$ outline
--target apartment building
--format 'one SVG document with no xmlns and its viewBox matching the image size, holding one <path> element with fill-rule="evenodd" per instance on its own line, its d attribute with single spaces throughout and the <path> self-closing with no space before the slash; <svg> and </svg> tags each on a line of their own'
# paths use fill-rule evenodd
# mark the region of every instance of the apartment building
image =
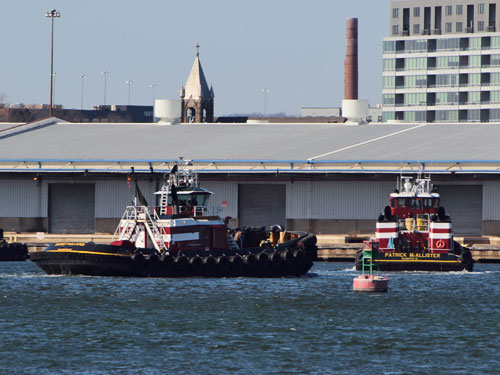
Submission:
<svg viewBox="0 0 500 375">
<path fill-rule="evenodd" d="M 499 30 L 500 10 L 500 1 L 472 0 L 407 0 L 391 2 L 390 13 L 390 36 L 383 39 L 383 121 L 428 122 L 500 122 L 500 34 Z"/>
</svg>

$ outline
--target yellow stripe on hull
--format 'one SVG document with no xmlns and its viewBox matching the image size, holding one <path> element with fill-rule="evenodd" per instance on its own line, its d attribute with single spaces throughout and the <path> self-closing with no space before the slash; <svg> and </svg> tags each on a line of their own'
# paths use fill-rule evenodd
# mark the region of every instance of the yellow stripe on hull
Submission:
<svg viewBox="0 0 500 375">
<path fill-rule="evenodd" d="M 91 254 L 103 255 L 110 256 L 114 256 L 129 257 L 131 256 L 127 254 L 107 253 L 100 252 L 84 251 L 76 251 L 71 249 L 63 248 L 65 249 L 49 250 L 45 251 L 48 252 L 68 253 L 72 253 Z"/>
<path fill-rule="evenodd" d="M 389 262 L 387 263 L 394 262 L 411 262 L 430 263 L 461 263 L 461 261 L 459 260 L 430 260 L 410 259 L 400 259 L 398 260 L 374 260 L 374 262 Z"/>
</svg>

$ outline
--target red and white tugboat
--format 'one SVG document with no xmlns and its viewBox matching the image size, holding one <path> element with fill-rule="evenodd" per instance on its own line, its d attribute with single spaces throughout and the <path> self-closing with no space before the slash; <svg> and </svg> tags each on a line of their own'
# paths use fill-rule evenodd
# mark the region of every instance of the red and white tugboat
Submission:
<svg viewBox="0 0 500 375">
<path fill-rule="evenodd" d="M 43 251 L 31 254 L 31 260 L 49 274 L 113 276 L 164 277 L 185 277 L 192 276 L 215 277 L 233 277 L 238 276 L 269 277 L 300 276 L 307 273 L 317 255 L 316 238 L 314 234 L 302 232 L 287 232 L 277 225 L 270 230 L 263 228 L 244 228 L 240 230 L 229 230 L 226 221 L 217 216 L 207 216 L 207 205 L 211 192 L 199 186 L 196 173 L 180 170 L 174 166 L 165 185 L 156 194 L 160 194 L 160 207 L 149 207 L 138 188 L 134 206 L 127 207 L 115 234 L 116 238 L 111 244 L 79 243 L 53 243 Z"/>
<path fill-rule="evenodd" d="M 383 214 L 379 216 L 376 225 L 376 241 L 369 241 L 363 245 L 369 247 L 378 246 L 378 256 L 372 260 L 381 271 L 397 271 L 401 270 L 418 271 L 459 271 L 463 270 L 472 271 L 474 262 L 469 249 L 461 245 L 453 239 L 452 220 L 445 213 L 444 208 L 440 206 L 440 196 L 433 188 L 429 178 L 418 178 L 414 180 L 410 177 L 401 177 L 398 188 L 390 196 L 390 206 L 386 206 Z M 361 271 L 363 250 L 359 250 L 356 257 L 356 268 Z"/>
</svg>

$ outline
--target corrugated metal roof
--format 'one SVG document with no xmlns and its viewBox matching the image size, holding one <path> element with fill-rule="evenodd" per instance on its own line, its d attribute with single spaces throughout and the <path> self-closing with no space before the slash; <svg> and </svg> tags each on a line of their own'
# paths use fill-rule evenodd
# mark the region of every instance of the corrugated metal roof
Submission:
<svg viewBox="0 0 500 375">
<path fill-rule="evenodd" d="M 393 135 L 389 137 L 379 139 L 371 143 L 359 145 L 351 149 L 339 152 L 334 155 L 328 155 L 317 160 L 356 160 L 374 160 L 395 161 L 399 160 L 432 161 L 500 161 L 500 124 L 484 124 L 480 125 L 462 124 L 455 125 L 439 124 L 428 124 L 414 127 L 410 131 Z"/>
<path fill-rule="evenodd" d="M 12 160 L 19 161 L 27 160 L 96 161 L 160 161 L 177 160 L 181 157 L 192 160 L 212 162 L 243 161 L 247 163 L 274 162 L 288 163 L 297 162 L 316 163 L 339 162 L 343 161 L 395 163 L 403 161 L 438 162 L 471 161 L 500 162 L 500 124 L 427 124 L 423 125 L 393 124 L 357 126 L 337 124 L 188 124 L 165 126 L 153 124 L 80 124 L 58 123 L 48 126 L 36 127 L 0 139 L 0 161 Z"/>
</svg>

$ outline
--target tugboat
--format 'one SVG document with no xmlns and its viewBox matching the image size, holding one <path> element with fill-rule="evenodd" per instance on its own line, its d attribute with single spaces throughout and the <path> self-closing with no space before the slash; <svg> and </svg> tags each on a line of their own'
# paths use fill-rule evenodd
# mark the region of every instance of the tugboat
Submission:
<svg viewBox="0 0 500 375">
<path fill-rule="evenodd" d="M 149 207 L 136 182 L 136 193 L 133 206 L 127 207 L 115 233 L 115 240 L 109 244 L 82 243 L 76 242 L 53 243 L 40 252 L 32 253 L 30 259 L 49 274 L 105 276 L 164 277 L 238 277 L 242 276 L 261 277 L 304 276 L 312 266 L 317 254 L 316 235 L 304 232 L 289 232 L 277 225 L 270 228 L 246 228 L 231 230 L 228 226 L 228 219 L 207 215 L 207 205 L 211 192 L 199 186 L 197 174 L 187 170 L 181 170 L 174 166 L 168 176 L 168 180 L 157 193 L 160 197 L 160 207 Z"/>
<path fill-rule="evenodd" d="M 469 249 L 462 246 L 453 239 L 452 224 L 451 218 L 445 214 L 445 210 L 440 204 L 440 196 L 435 190 L 431 183 L 430 178 L 423 178 L 419 176 L 414 180 L 410 177 L 400 177 L 399 186 L 390 196 L 390 206 L 385 206 L 384 213 L 379 216 L 376 225 L 376 241 L 365 241 L 364 248 L 378 248 L 377 257 L 372 260 L 381 271 L 472 271 L 474 262 Z M 362 270 L 363 249 L 356 254 L 356 270 Z"/>
<path fill-rule="evenodd" d="M 15 243 L 8 243 L 4 237 L 4 233 L 3 229 L 0 229 L 0 261 L 25 261 L 28 257 L 28 249 L 26 244 L 14 242 Z"/>
</svg>

